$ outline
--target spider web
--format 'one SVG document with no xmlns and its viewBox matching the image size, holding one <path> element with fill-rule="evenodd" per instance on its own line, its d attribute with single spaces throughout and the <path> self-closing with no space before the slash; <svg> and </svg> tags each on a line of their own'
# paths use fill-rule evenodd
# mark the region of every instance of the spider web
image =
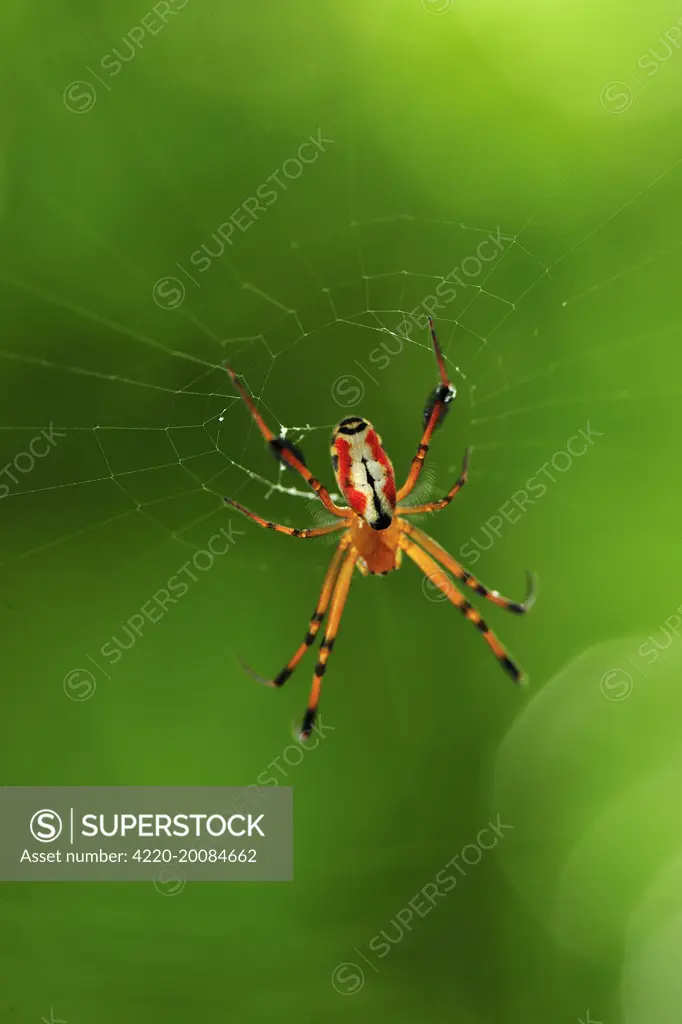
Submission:
<svg viewBox="0 0 682 1024">
<path fill-rule="evenodd" d="M 16 481 L 1 509 L 17 523 L 16 511 L 44 507 L 49 498 L 54 513 L 60 501 L 104 487 L 112 494 L 112 515 L 65 532 L 45 524 L 40 542 L 16 551 L 16 539 L 7 531 L 1 567 L 37 556 L 47 549 L 128 517 L 138 518 L 162 544 L 169 541 L 197 550 L 191 532 L 223 508 L 221 495 L 237 496 L 249 482 L 258 486 L 265 500 L 276 494 L 295 498 L 283 518 L 327 521 L 318 499 L 286 468 L 267 458 L 259 470 L 247 466 L 246 446 L 230 443 L 230 424 L 249 420 L 223 368 L 226 357 L 237 367 L 257 361 L 243 376 L 269 422 L 279 435 L 300 444 L 321 433 L 326 442 L 333 426 L 382 372 L 358 359 L 388 338 L 392 344 L 415 348 L 424 364 L 424 379 L 431 385 L 437 376 L 428 332 L 413 329 L 409 338 L 398 327 L 442 279 L 443 275 L 400 267 L 371 273 L 366 250 L 368 238 L 383 248 L 391 239 L 443 231 L 458 236 L 451 251 L 465 259 L 492 231 L 403 214 L 368 222 L 352 221 L 338 243 L 356 253 L 358 273 L 339 284 L 322 284 L 313 267 L 315 244 L 289 246 L 312 301 L 295 309 L 248 280 L 240 284 L 253 300 L 250 318 L 255 323 L 275 319 L 257 335 L 220 338 L 202 319 L 184 306 L 167 314 L 180 317 L 204 336 L 198 344 L 180 349 L 10 272 L 1 274 L 5 286 L 93 325 L 105 339 L 118 335 L 125 343 L 73 366 L 49 355 L 1 349 L 0 356 L 8 364 L 23 364 L 48 381 L 57 395 L 73 387 L 74 380 L 91 391 L 90 406 L 99 406 L 93 422 L 43 421 L 29 415 L 27 424 L 1 424 L 4 457 L 8 464 L 40 433 L 61 435 L 54 451 L 25 476 L 13 469 Z M 450 309 L 437 322 L 452 377 L 474 404 L 475 380 L 508 390 L 501 356 L 474 326 L 477 303 L 487 302 L 491 336 L 515 309 L 517 299 L 492 290 L 491 276 L 500 273 L 501 263 L 522 259 L 538 281 L 547 272 L 514 237 L 496 265 L 463 289 L 458 311 Z M 325 423 L 287 423 L 278 414 L 278 397 L 268 385 L 275 365 L 283 366 L 297 347 L 316 342 L 319 335 L 342 332 L 350 371 L 328 381 L 324 392 L 332 419 Z M 82 474 L 62 480 L 59 454 L 79 449 Z M 433 492 L 434 470 L 428 466 L 413 496 L 423 501 Z M 156 411 L 165 405 L 163 416 L 147 424 L 146 398 Z M 461 348 L 467 348 L 472 368 L 468 376 L 462 367 Z M 352 348 L 346 339 L 350 332 L 367 341 Z M 349 395 L 339 393 L 342 383 L 351 385 Z M 188 512 L 192 499 L 198 503 L 196 515 Z M 130 368 L 116 370 L 117 360 Z M 296 508 L 303 498 L 309 508 Z"/>
<path fill-rule="evenodd" d="M 633 521 L 648 518 L 656 480 L 669 472 L 664 429 L 674 420 L 681 389 L 670 368 L 665 344 L 675 337 L 679 319 L 663 273 L 680 247 L 677 228 L 680 161 L 628 174 L 590 208 L 575 210 L 566 184 L 511 223 L 390 209 L 390 197 L 361 199 L 356 167 L 333 170 L 325 195 L 343 196 L 339 214 L 300 215 L 284 198 L 196 285 L 174 266 L 187 258 L 165 246 L 154 266 L 137 264 L 133 240 L 127 248 L 114 231 L 96 231 L 73 203 L 32 196 L 63 231 L 63 246 L 111 282 L 107 297 L 62 262 L 62 251 L 36 259 L 40 241 L 6 223 L 8 256 L 0 264 L 0 286 L 8 316 L 26 327 L 19 340 L 7 335 L 0 344 L 4 390 L 0 404 L 0 466 L 10 464 L 43 432 L 60 434 L 53 448 L 0 499 L 0 561 L 7 603 L 22 598 L 28 608 L 44 581 L 69 577 L 74 552 L 91 554 L 93 585 L 108 585 L 165 548 L 185 560 L 230 520 L 255 537 L 266 535 L 223 505 L 224 494 L 279 522 L 300 527 L 327 521 L 319 501 L 271 457 L 223 369 L 226 358 L 239 371 L 273 429 L 303 447 L 309 464 L 325 483 L 332 483 L 328 447 L 332 425 L 354 410 L 370 417 L 383 435 L 400 478 L 418 444 L 422 402 L 438 380 L 427 329 L 402 330 L 401 323 L 489 238 L 503 233 L 502 253 L 433 313 L 457 395 L 446 429 L 438 434 L 416 500 L 444 493 L 457 477 L 465 444 L 473 447 L 471 487 L 486 497 L 457 515 L 458 536 L 467 537 L 588 421 L 605 436 L 605 447 L 620 470 L 620 493 L 600 462 L 587 492 L 561 478 L 561 505 L 577 525 L 599 531 L 604 556 L 633 542 Z M 563 581 L 573 563 L 577 575 L 563 600 L 555 588 L 554 614 L 559 620 L 585 578 L 583 542 L 567 531 L 558 536 L 549 507 L 532 511 L 535 535 L 524 532 L 519 564 L 541 569 L 529 549 L 556 552 L 556 574 Z M 240 540 L 229 556 L 245 571 L 277 572 L 276 563 Z M 152 300 L 155 284 L 168 275 L 183 281 L 184 298 L 175 309 L 162 308 Z M 663 559 L 678 527 L 671 518 L 647 542 Z M 581 624 L 574 621 L 551 654 L 558 662 L 574 651 Z M 416 741 L 412 720 L 388 709 L 405 750 Z M 395 629 L 387 607 L 378 602 L 375 627 L 388 638 Z M 62 667 L 82 661 L 85 643 L 70 639 Z M 316 563 L 300 558 L 296 569 L 319 579 L 328 551 Z M 645 495 L 632 487 L 646 458 L 651 480 Z M 596 599 L 611 600 L 610 582 L 593 579 Z M 193 226 L 185 253 L 212 233 Z M 371 359 L 384 342 L 391 352 L 387 365 Z M 138 585 L 131 587 L 130 610 L 141 604 Z M 55 322 L 47 340 L 43 328 L 46 309 Z M 409 798 L 410 779 L 403 779 L 402 798 Z M 63 356 L 60 338 L 68 339 L 69 358 Z M 97 646 L 106 633 L 94 627 Z"/>
<path fill-rule="evenodd" d="M 223 370 L 225 358 L 239 370 L 267 419 L 279 434 L 303 445 L 310 466 L 324 467 L 333 423 L 380 392 L 406 417 L 412 439 L 403 456 L 407 465 L 418 436 L 417 409 L 437 377 L 427 329 L 404 330 L 405 321 L 453 270 L 460 275 L 456 298 L 432 310 L 457 394 L 460 434 L 476 451 L 471 477 L 504 480 L 505 450 L 533 449 L 544 454 L 597 411 L 639 399 L 674 399 L 680 388 L 663 385 L 643 393 L 624 359 L 614 376 L 612 360 L 650 350 L 651 341 L 676 329 L 667 322 L 634 331 L 622 298 L 635 287 L 640 297 L 655 281 L 659 262 L 680 244 L 660 246 L 660 223 L 630 252 L 624 244 L 622 266 L 613 267 L 612 242 L 645 217 L 652 197 L 679 182 L 678 162 L 643 181 L 584 222 L 565 222 L 561 190 L 517 224 L 475 224 L 405 212 L 371 217 L 357 211 L 355 170 L 343 169 L 348 215 L 303 238 L 294 231 L 288 212 L 253 243 L 258 227 L 210 270 L 220 285 L 220 304 L 176 270 L 184 298 L 175 309 L 154 304 L 155 278 L 112 240 L 97 232 L 73 206 L 38 197 L 71 242 L 118 275 L 109 311 L 88 302 L 88 287 L 47 265 L 39 269 L 26 244 L 0 276 L 8 308 L 30 309 L 27 319 L 50 308 L 64 334 L 77 339 L 80 361 L 65 362 L 56 344 L 44 342 L 38 332 L 18 347 L 7 337 L 1 347 L 8 397 L 22 388 L 21 422 L 0 423 L 1 464 L 10 464 L 37 433 L 53 430 L 61 435 L 53 450 L 13 484 L 0 506 L 3 525 L 0 564 L 4 570 L 95 532 L 100 545 L 117 544 L 116 524 L 135 522 L 127 551 L 117 551 L 116 568 L 145 557 L 166 543 L 196 552 L 216 523 L 225 523 L 222 495 L 240 499 L 288 525 L 327 521 L 316 497 L 269 455 Z M 451 449 L 445 459 L 438 452 L 422 480 L 418 500 L 450 486 L 462 454 Z M 500 256 L 469 278 L 459 269 L 484 239 L 503 237 Z M 599 348 L 570 345 L 594 317 L 606 328 Z M 313 360 L 320 386 L 301 395 L 296 379 Z M 407 365 L 420 384 L 410 395 L 394 377 Z M 132 302 L 117 303 L 132 290 L 151 296 L 143 316 Z M 371 357 L 386 343 L 391 353 L 387 367 L 378 369 Z M 270 256 L 267 275 L 253 270 L 264 243 Z M 104 495 L 112 514 L 95 512 Z M 131 308 L 131 317 L 113 313 L 120 305 Z M 41 394 L 50 394 L 49 417 Z"/>
</svg>

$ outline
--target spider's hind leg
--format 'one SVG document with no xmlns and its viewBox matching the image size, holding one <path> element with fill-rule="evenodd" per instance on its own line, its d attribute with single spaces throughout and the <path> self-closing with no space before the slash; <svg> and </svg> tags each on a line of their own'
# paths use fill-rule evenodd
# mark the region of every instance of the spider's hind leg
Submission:
<svg viewBox="0 0 682 1024">
<path fill-rule="evenodd" d="M 404 520 L 401 524 L 401 532 L 409 536 L 441 565 L 466 586 L 472 589 L 478 594 L 507 611 L 520 615 L 526 614 L 534 604 L 536 596 L 536 575 L 527 571 L 527 585 L 526 596 L 522 602 L 511 600 L 486 586 L 451 556 L 445 549 L 426 533 Z"/>
<path fill-rule="evenodd" d="M 229 365 L 225 364 L 226 369 L 229 374 L 233 384 L 246 405 L 253 419 L 270 450 L 278 460 L 285 462 L 288 466 L 298 472 L 307 483 L 329 512 L 338 518 L 349 518 L 351 514 L 350 510 L 337 506 L 332 500 L 327 490 L 317 478 L 310 472 L 301 456 L 300 452 L 293 443 L 284 438 L 276 437 L 261 415 L 247 390 L 241 378 Z"/>
<path fill-rule="evenodd" d="M 456 395 L 456 389 L 449 379 L 446 368 L 444 357 L 437 338 L 432 318 L 428 317 L 429 326 L 440 377 L 440 382 L 429 396 L 424 409 L 424 429 L 405 484 L 400 488 L 397 494 L 398 504 L 410 494 L 420 476 L 426 456 L 429 450 L 431 439 L 434 432 L 442 423 Z"/>
<path fill-rule="evenodd" d="M 287 438 L 282 437 L 278 437 L 268 442 L 269 448 L 275 459 L 286 469 L 291 470 L 292 467 L 283 455 L 283 451 L 287 451 L 292 455 L 305 467 L 307 466 L 303 452 L 300 448 Z"/>
</svg>

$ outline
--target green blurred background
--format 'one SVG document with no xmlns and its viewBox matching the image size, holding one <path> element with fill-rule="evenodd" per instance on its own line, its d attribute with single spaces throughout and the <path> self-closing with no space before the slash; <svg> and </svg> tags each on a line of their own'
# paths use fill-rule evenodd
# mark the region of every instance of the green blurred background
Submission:
<svg viewBox="0 0 682 1024">
<path fill-rule="evenodd" d="M 65 436 L 0 500 L 0 559 L 4 632 L 0 765 L 4 785 L 248 785 L 279 758 L 278 782 L 295 787 L 295 881 L 289 884 L 191 885 L 170 894 L 150 885 L 8 884 L 1 886 L 1 1021 L 140 1022 L 305 1020 L 382 1022 L 679 1024 L 682 992 L 676 953 L 682 937 L 680 788 L 679 497 L 678 493 L 681 65 L 674 4 L 412 0 L 156 4 L 9 1 L 0 16 L 4 110 L 0 126 L 1 464 L 6 467 L 50 423 Z M 327 736 L 298 763 L 288 728 L 303 712 L 315 657 L 311 653 L 281 693 L 259 688 L 239 670 L 238 657 L 273 675 L 301 642 L 332 547 L 266 533 L 222 507 L 224 493 L 281 522 L 305 526 L 319 519 L 314 503 L 270 486 L 298 486 L 266 452 L 220 365 L 229 356 L 275 426 L 296 427 L 309 464 L 331 485 L 327 440 L 332 423 L 354 410 L 377 424 L 399 474 L 405 473 L 418 440 L 424 399 L 437 380 L 426 334 L 417 331 L 382 370 L 368 358 L 404 317 L 497 226 L 511 239 L 503 255 L 436 317 L 459 393 L 456 406 L 433 444 L 424 493 L 442 494 L 455 479 L 465 445 L 474 446 L 470 484 L 449 510 L 421 525 L 456 554 L 467 540 L 488 546 L 483 525 L 587 423 L 600 437 L 539 498 L 474 564 L 485 583 L 520 598 L 526 566 L 540 574 L 540 600 L 524 621 L 486 607 L 487 619 L 530 675 L 527 691 L 514 689 L 475 631 L 426 587 L 412 564 L 385 580 L 356 577 L 321 699 Z M 113 666 L 99 650 L 229 520 L 244 536 Z M 332 142 L 205 271 L 188 278 L 189 258 L 232 214 L 318 130 Z M 399 939 L 396 915 L 497 815 L 508 827 L 499 843 Z M 384 930 L 393 942 L 381 959 L 368 944 Z M 170 306 L 167 277 L 183 281 L 182 302 Z"/>
</svg>

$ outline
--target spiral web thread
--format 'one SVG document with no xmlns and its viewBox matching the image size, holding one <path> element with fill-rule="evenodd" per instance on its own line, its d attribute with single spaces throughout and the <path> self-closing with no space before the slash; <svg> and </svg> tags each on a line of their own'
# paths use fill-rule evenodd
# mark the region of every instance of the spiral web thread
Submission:
<svg viewBox="0 0 682 1024">
<path fill-rule="evenodd" d="M 63 363 L 58 353 L 36 354 L 13 350 L 10 337 L 0 347 L 0 359 L 33 368 L 57 391 L 68 386 L 67 377 L 86 378 L 118 390 L 115 405 L 137 407 L 148 393 L 155 411 L 161 398 L 166 405 L 162 420 L 141 425 L 133 412 L 114 423 L 105 402 L 95 422 L 84 424 L 63 421 L 0 425 L 2 464 L 10 464 L 34 436 L 51 429 L 64 436 L 59 445 L 80 445 L 84 454 L 82 475 L 60 479 L 56 452 L 38 461 L 27 476 L 12 470 L 18 481 L 0 502 L 8 537 L 29 501 L 45 503 L 59 491 L 82 496 L 96 486 L 114 487 L 123 506 L 108 517 L 82 522 L 75 529 L 54 528 L 48 516 L 33 544 L 6 544 L 0 567 L 29 559 L 78 536 L 129 517 L 143 518 L 156 538 L 152 547 L 171 541 L 196 550 L 191 531 L 222 509 L 221 495 L 236 497 L 247 484 L 257 487 L 265 501 L 275 494 L 290 498 L 283 521 L 325 521 L 317 500 L 273 461 L 269 470 L 251 466 L 245 449 L 237 450 L 224 428 L 239 401 L 222 366 L 226 357 L 238 368 L 244 360 L 252 365 L 243 375 L 258 404 L 280 435 L 300 444 L 323 430 L 326 435 L 343 413 L 333 395 L 334 381 L 321 382 L 321 393 L 329 392 L 329 418 L 325 423 L 308 422 L 304 408 L 296 424 L 281 422 L 278 394 L 267 385 L 276 362 L 280 368 L 303 344 L 310 353 L 321 331 L 343 328 L 367 339 L 367 353 L 388 338 L 416 351 L 425 362 L 433 359 L 428 332 L 414 329 L 407 338 L 396 326 L 479 244 L 497 229 L 404 214 L 358 221 L 351 208 L 351 219 L 341 233 L 344 246 L 352 245 L 357 273 L 348 280 L 323 280 L 315 242 L 290 241 L 289 252 L 298 288 L 303 283 L 307 302 L 290 301 L 243 277 L 226 256 L 227 271 L 253 305 L 252 323 L 264 325 L 257 335 L 221 337 L 196 311 L 197 294 L 166 313 L 204 341 L 175 345 L 106 316 L 73 297 L 55 293 L 9 271 L 0 271 L 0 279 L 10 291 L 27 293 L 38 304 L 59 309 L 94 331 L 125 338 L 125 369 L 112 368 L 113 348 L 103 362 L 107 367 Z M 643 254 L 637 261 L 591 280 L 575 291 L 576 266 L 584 255 L 598 250 L 601 238 L 679 169 L 675 163 L 552 257 L 534 255 L 533 233 L 539 209 L 515 230 L 501 224 L 506 243 L 500 257 L 463 285 L 457 301 L 434 314 L 453 381 L 469 393 L 474 448 L 494 452 L 510 447 L 542 448 L 537 426 L 545 411 L 573 402 L 578 406 L 628 400 L 631 392 L 622 388 L 588 396 L 558 397 L 551 395 L 552 375 L 590 355 L 584 351 L 556 361 L 548 344 L 545 362 L 524 373 L 521 359 L 510 376 L 508 361 L 530 330 L 537 338 L 540 328 L 533 324 L 533 297 L 539 295 L 556 321 L 586 301 L 608 308 L 614 287 L 670 251 L 670 246 Z M 454 259 L 440 274 L 404 264 L 399 256 L 383 270 L 375 263 L 374 249 L 388 234 L 394 238 L 415 233 L 451 238 Z M 113 253 L 135 278 L 149 286 L 153 283 L 126 257 L 87 230 L 69 211 L 60 210 L 89 246 Z M 169 523 L 163 507 L 186 495 L 200 495 L 206 506 L 196 515 Z M 360 344 L 355 344 L 348 360 L 349 373 L 366 385 L 373 380 Z M 459 463 L 453 460 L 424 478 L 420 498 L 431 494 L 437 474 L 448 484 Z M 599 351 L 604 355 L 649 342 L 650 335 L 607 340 Z M 220 481 L 227 468 L 242 480 L 225 488 Z M 570 292 L 562 291 L 562 271 L 571 266 Z M 143 466 L 138 464 L 137 448 L 155 452 Z M 474 474 L 495 475 L 489 459 L 485 469 L 474 466 Z M 155 494 L 154 475 L 164 474 L 164 487 Z M 678 387 L 658 392 L 669 397 L 679 394 Z M 183 379 L 179 387 L 167 381 L 174 375 Z"/>
</svg>

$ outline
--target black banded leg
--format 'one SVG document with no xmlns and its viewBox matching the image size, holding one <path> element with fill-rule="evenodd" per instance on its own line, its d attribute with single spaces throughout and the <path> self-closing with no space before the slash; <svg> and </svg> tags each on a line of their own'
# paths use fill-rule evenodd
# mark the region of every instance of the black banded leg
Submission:
<svg viewBox="0 0 682 1024">
<path fill-rule="evenodd" d="M 338 574 L 339 567 L 350 542 L 350 535 L 342 539 L 325 574 L 319 599 L 314 612 L 311 618 L 306 636 L 294 655 L 280 672 L 271 681 L 258 675 L 246 665 L 241 665 L 251 676 L 266 685 L 274 687 L 281 687 L 289 678 L 309 648 L 313 643 L 323 621 L 330 601 Z"/>
<path fill-rule="evenodd" d="M 457 579 L 483 597 L 507 611 L 520 615 L 527 613 L 534 603 L 536 595 L 535 590 L 535 576 L 527 571 L 527 593 L 523 602 L 515 602 L 488 588 L 469 572 L 432 538 L 418 528 L 408 523 L 401 523 L 401 531 L 411 537 L 422 548 L 432 556 Z"/>
<path fill-rule="evenodd" d="M 430 555 L 404 535 L 400 539 L 400 546 L 411 559 L 415 562 L 425 575 L 469 621 L 476 626 L 504 669 L 517 684 L 523 682 L 523 675 L 520 669 L 510 657 L 482 617 L 448 579 L 444 570 Z"/>
<path fill-rule="evenodd" d="M 351 510 L 337 506 L 332 500 L 327 490 L 306 466 L 299 449 L 286 439 L 277 438 L 263 419 L 246 389 L 241 379 L 229 365 L 225 364 L 226 369 L 234 385 L 250 412 L 253 419 L 274 456 L 289 467 L 298 472 L 320 499 L 328 511 L 339 518 L 350 518 L 353 514 Z"/>
<path fill-rule="evenodd" d="M 438 511 L 448 506 L 466 483 L 468 479 L 469 464 L 471 449 L 467 448 L 465 453 L 459 478 L 450 490 L 443 498 L 417 506 L 399 508 L 399 512 L 401 516 L 413 515 L 430 512 Z"/>
<path fill-rule="evenodd" d="M 413 489 L 421 473 L 433 433 L 442 422 L 450 408 L 450 404 L 455 397 L 456 391 L 448 377 L 442 352 L 435 331 L 432 319 L 429 317 L 429 325 L 440 378 L 440 382 L 428 399 L 424 412 L 424 431 L 417 452 L 412 461 L 410 470 L 405 483 L 397 493 L 397 502 L 402 501 Z"/>
<path fill-rule="evenodd" d="M 356 561 L 358 556 L 352 548 L 339 572 L 331 603 L 328 623 L 324 638 L 320 648 L 319 660 L 315 668 L 308 705 L 304 716 L 299 736 L 302 741 L 308 739 L 315 723 L 321 690 L 322 680 L 327 668 L 327 663 L 333 649 L 339 627 L 344 606 L 347 598 Z"/>
<path fill-rule="evenodd" d="M 224 502 L 237 510 L 264 528 L 300 539 L 311 539 L 327 535 L 348 528 L 347 522 L 343 520 L 324 527 L 299 529 L 278 524 L 268 520 L 253 512 L 231 498 L 223 497 Z"/>
</svg>

